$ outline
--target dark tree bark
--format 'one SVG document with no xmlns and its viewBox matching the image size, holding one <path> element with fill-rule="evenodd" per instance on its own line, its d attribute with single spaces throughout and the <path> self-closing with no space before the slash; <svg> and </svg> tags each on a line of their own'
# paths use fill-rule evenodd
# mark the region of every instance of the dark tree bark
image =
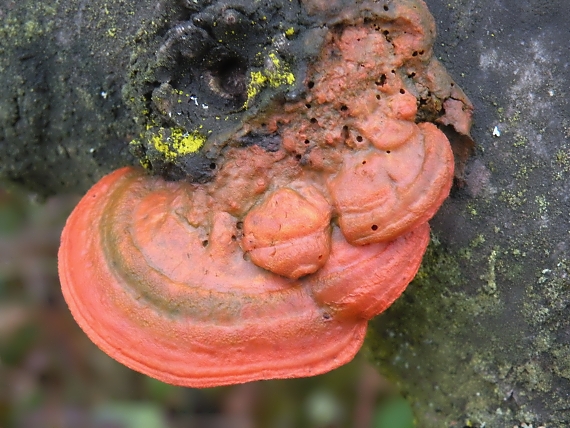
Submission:
<svg viewBox="0 0 570 428">
<path fill-rule="evenodd" d="M 437 46 L 441 60 L 476 105 L 472 135 L 477 144 L 476 155 L 469 161 L 465 184 L 455 189 L 432 223 L 433 239 L 419 275 L 396 305 L 372 322 L 370 341 L 373 358 L 404 389 L 413 403 L 422 427 L 461 426 L 511 427 L 525 422 L 537 426 L 567 426 L 570 422 L 570 326 L 567 315 L 570 302 L 570 218 L 569 211 L 570 167 L 568 80 L 570 76 L 568 34 L 564 17 L 570 13 L 570 4 L 562 1 L 453 1 L 427 0 L 440 28 Z"/>
<path fill-rule="evenodd" d="M 570 327 L 566 315 L 570 301 L 570 142 L 570 112 L 567 83 L 570 79 L 569 15 L 570 5 L 566 0 L 478 0 L 426 0 L 438 24 L 437 55 L 476 106 L 472 135 L 477 144 L 475 155 L 468 162 L 464 181 L 456 184 L 451 195 L 432 223 L 433 239 L 419 275 L 395 305 L 371 323 L 368 343 L 371 357 L 410 399 L 421 427 L 464 426 L 510 427 L 522 423 L 550 426 L 570 425 Z M 71 191 L 82 192 L 104 174 L 120 166 L 137 162 L 127 144 L 140 133 L 140 116 L 146 102 L 143 96 L 149 55 L 159 49 L 169 28 L 181 18 L 181 7 L 150 0 L 101 3 L 70 0 L 64 3 L 6 2 L 0 7 L 0 77 L 0 175 L 42 195 Z"/>
</svg>

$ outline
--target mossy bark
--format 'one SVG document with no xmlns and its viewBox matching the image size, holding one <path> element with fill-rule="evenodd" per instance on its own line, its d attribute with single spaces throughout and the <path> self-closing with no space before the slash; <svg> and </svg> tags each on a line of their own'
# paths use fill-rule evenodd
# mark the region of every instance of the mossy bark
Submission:
<svg viewBox="0 0 570 428">
<path fill-rule="evenodd" d="M 570 9 L 567 2 L 516 1 L 488 2 L 427 0 L 440 29 L 435 51 L 475 104 L 473 136 L 478 148 L 467 167 L 465 183 L 456 187 L 432 223 L 433 238 L 419 274 L 401 299 L 384 314 L 372 321 L 368 342 L 370 354 L 380 370 L 394 380 L 413 404 L 420 427 L 466 426 L 510 427 L 524 423 L 540 426 L 565 426 L 570 424 L 570 325 L 566 318 L 570 297 L 570 225 L 568 191 L 570 187 L 570 110 L 567 93 L 569 47 L 560 33 Z"/>
<path fill-rule="evenodd" d="M 0 176 L 20 184 L 41 196 L 64 192 L 84 192 L 103 175 L 121 166 L 135 161 L 129 152 L 127 143 L 136 129 L 132 113 L 126 106 L 122 92 L 138 53 L 138 44 L 149 30 L 155 31 L 168 20 L 168 10 L 158 14 L 161 19 L 155 21 L 157 2 L 151 0 L 133 1 L 106 1 L 90 2 L 75 0 L 47 2 L 26 1 L 4 2 L 0 7 L 0 75 L 3 83 L 0 87 Z"/>
<path fill-rule="evenodd" d="M 458 184 L 432 223 L 433 240 L 418 276 L 392 308 L 371 322 L 368 341 L 369 355 L 413 403 L 420 428 L 468 426 L 509 427 L 525 423 L 559 427 L 570 423 L 570 327 L 566 314 L 570 299 L 570 110 L 568 92 L 570 50 L 565 33 L 570 6 L 567 1 L 426 0 L 440 29 L 435 52 L 475 105 L 475 122 L 472 133 L 477 145 L 476 154 L 469 160 L 464 181 Z M 129 85 L 134 79 L 144 80 L 145 68 L 136 62 L 161 41 L 149 41 L 149 35 L 164 35 L 177 16 L 165 3 L 151 0 L 110 2 L 59 1 L 42 4 L 26 0 L 0 5 L 0 75 L 4 83 L 0 88 L 0 176 L 21 184 L 42 196 L 65 191 L 81 192 L 110 170 L 136 162 L 127 145 L 140 131 L 133 111 L 142 111 L 145 103 Z"/>
</svg>

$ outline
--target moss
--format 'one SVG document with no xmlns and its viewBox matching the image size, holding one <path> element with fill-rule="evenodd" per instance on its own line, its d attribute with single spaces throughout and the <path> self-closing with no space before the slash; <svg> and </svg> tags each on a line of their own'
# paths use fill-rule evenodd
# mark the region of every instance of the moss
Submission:
<svg viewBox="0 0 570 428">
<path fill-rule="evenodd" d="M 566 302 L 570 301 L 570 263 L 565 258 L 536 270 L 538 260 L 533 248 L 546 248 L 540 236 L 514 236 L 510 245 L 506 244 L 499 229 L 492 240 L 489 235 L 477 234 L 462 251 L 450 252 L 434 235 L 417 277 L 399 301 L 372 322 L 367 341 L 370 357 L 384 374 L 395 381 L 413 404 L 417 419 L 422 421 L 422 428 L 451 427 L 458 422 L 472 427 L 493 426 L 511 426 L 517 423 L 545 423 L 545 416 L 536 413 L 537 403 L 533 400 L 543 395 L 548 397 L 547 409 L 553 409 L 569 406 L 565 392 L 570 384 L 570 348 L 567 344 Z M 563 414 L 548 410 L 549 420 L 561 424 L 567 420 Z M 474 283 L 473 266 L 486 266 Z M 515 284 L 524 290 L 524 295 L 518 294 Z M 517 311 L 506 311 L 515 306 Z"/>
<path fill-rule="evenodd" d="M 568 177 L 568 173 L 570 173 L 570 148 L 564 143 L 557 151 L 554 156 L 553 169 L 553 176 L 554 180 L 559 181 L 563 180 Z"/>
<path fill-rule="evenodd" d="M 509 207 L 513 210 L 517 210 L 527 202 L 526 193 L 526 189 L 522 189 L 514 192 L 506 190 L 501 191 L 499 198 L 500 200 L 508 203 Z"/>
<path fill-rule="evenodd" d="M 367 348 L 371 357 L 381 371 L 402 388 L 403 392 L 412 403 L 418 420 L 423 421 L 422 428 L 454 426 L 457 421 L 459 408 L 462 423 L 476 427 L 482 426 L 490 413 L 500 409 L 502 421 L 506 421 L 513 417 L 512 410 L 504 406 L 503 390 L 497 387 L 495 369 L 488 361 L 495 361 L 493 349 L 499 354 L 503 342 L 498 338 L 487 335 L 485 325 L 477 320 L 498 318 L 504 308 L 503 297 L 497 286 L 497 276 L 500 272 L 500 249 L 495 247 L 487 257 L 488 270 L 481 275 L 481 287 L 475 292 L 470 294 L 459 290 L 468 288 L 467 280 L 463 273 L 462 262 L 464 254 L 449 254 L 434 235 L 418 274 L 402 298 L 378 318 L 372 321 L 367 340 Z M 479 350 L 478 341 L 486 341 L 485 355 Z M 493 409 L 488 408 L 488 402 L 500 403 Z M 474 325 L 469 333 L 464 327 L 469 324 Z M 480 238 L 473 241 L 476 248 L 481 242 Z M 503 372 L 511 371 L 507 367 Z"/>
<path fill-rule="evenodd" d="M 498 248 L 494 248 L 491 252 L 488 258 L 488 273 L 482 274 L 480 278 L 485 280 L 486 284 L 483 286 L 483 290 L 487 293 L 491 295 L 497 293 L 496 272 L 496 264 L 497 260 Z"/>
<path fill-rule="evenodd" d="M 16 9 L 13 13 L 7 13 L 3 18 L 3 24 L 0 28 L 0 35 L 4 40 L 9 39 L 10 44 L 21 47 L 25 46 L 31 42 L 37 40 L 46 34 L 52 31 L 55 25 L 52 19 L 56 14 L 56 10 L 53 6 L 40 3 L 34 3 L 34 7 L 30 7 L 25 10 L 20 10 Z M 19 16 L 18 12 L 23 12 Z"/>
</svg>

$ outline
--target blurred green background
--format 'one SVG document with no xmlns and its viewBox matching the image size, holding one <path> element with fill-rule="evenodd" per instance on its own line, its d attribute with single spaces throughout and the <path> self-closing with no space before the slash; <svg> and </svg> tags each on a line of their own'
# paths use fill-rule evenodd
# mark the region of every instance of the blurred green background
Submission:
<svg viewBox="0 0 570 428">
<path fill-rule="evenodd" d="M 0 186 L 0 428 L 60 428 L 72 427 L 95 428 L 164 428 L 189 427 L 212 428 L 284 428 L 295 427 L 414 428 L 413 419 L 408 402 L 394 395 L 395 391 L 360 354 L 351 363 L 330 373 L 312 378 L 255 382 L 241 385 L 200 390 L 167 385 L 126 368 L 108 357 L 90 342 L 74 322 L 61 295 L 57 273 L 57 251 L 60 233 L 66 218 L 78 200 L 78 196 L 60 196 L 39 202 L 22 192 Z"/>
</svg>

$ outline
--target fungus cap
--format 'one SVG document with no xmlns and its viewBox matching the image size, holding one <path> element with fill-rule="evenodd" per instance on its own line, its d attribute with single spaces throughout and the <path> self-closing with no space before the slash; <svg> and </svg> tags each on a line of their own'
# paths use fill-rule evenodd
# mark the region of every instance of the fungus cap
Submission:
<svg viewBox="0 0 570 428">
<path fill-rule="evenodd" d="M 59 254 L 59 271 L 64 296 L 75 319 L 95 344 L 112 357 L 136 370 L 166 382 L 182 386 L 203 387 L 239 383 L 260 379 L 310 376 L 328 371 L 351 360 L 362 344 L 368 319 L 388 306 L 403 290 L 416 273 L 429 238 L 429 227 L 424 224 L 390 243 L 373 244 L 361 249 L 348 244 L 336 227 L 331 236 L 331 255 L 322 270 L 296 280 L 277 275 L 246 261 L 238 244 L 232 237 L 238 232 L 235 218 L 226 213 L 215 213 L 209 242 L 204 246 L 200 230 L 192 226 L 184 215 L 192 203 L 192 187 L 185 183 L 169 183 L 133 168 L 123 168 L 105 177 L 84 196 L 69 218 L 64 229 Z"/>
<path fill-rule="evenodd" d="M 384 151 L 373 150 L 347 156 L 338 174 L 330 180 L 329 189 L 339 216 L 339 225 L 347 240 L 352 244 L 359 245 L 390 240 L 428 221 L 435 213 L 443 201 L 449 195 L 454 166 L 453 155 L 445 135 L 430 122 L 412 126 L 416 128 L 405 143 L 386 147 Z"/>
</svg>

